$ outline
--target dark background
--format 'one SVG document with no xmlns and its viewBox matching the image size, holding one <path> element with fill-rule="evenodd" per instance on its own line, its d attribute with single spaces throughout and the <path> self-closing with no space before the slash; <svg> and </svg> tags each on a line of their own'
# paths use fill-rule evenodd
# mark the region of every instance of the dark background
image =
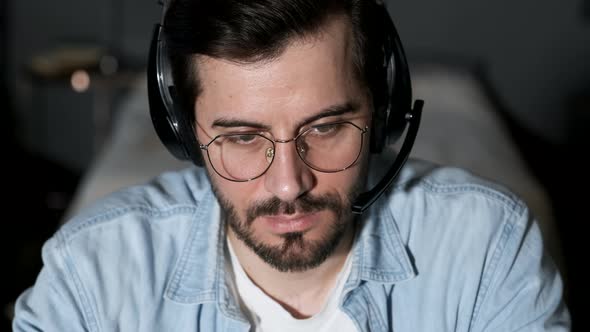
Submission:
<svg viewBox="0 0 590 332">
<path fill-rule="evenodd" d="M 581 268 L 588 262 L 583 227 L 588 218 L 585 207 L 587 194 L 579 190 L 587 188 L 589 164 L 583 160 L 590 149 L 590 0 L 537 1 L 531 0 L 512 1 L 428 0 L 392 1 L 387 2 L 408 53 L 410 64 L 422 61 L 439 61 L 472 64 L 476 63 L 482 78 L 510 127 L 514 138 L 540 182 L 545 186 L 553 202 L 565 253 L 568 272 L 567 299 L 574 318 L 574 331 L 589 331 L 584 312 L 587 295 Z M 159 20 L 160 12 L 155 0 L 53 0 L 0 0 L 0 108 L 4 117 L 1 125 L 3 164 L 7 170 L 6 207 L 1 240 L 5 279 L 1 302 L 3 311 L 10 311 L 9 303 L 32 283 L 41 265 L 40 250 L 43 243 L 54 231 L 76 188 L 78 182 L 100 147 L 100 139 L 105 133 L 104 123 L 97 121 L 97 111 L 111 110 L 124 88 L 107 86 L 108 93 L 93 87 L 82 93 L 72 92 L 67 75 L 43 76 L 31 71 L 31 60 L 60 46 L 98 46 L 117 58 L 119 71 L 141 69 L 145 64 L 152 25 Z M 9 331 L 8 313 L 3 314 L 2 327 Z"/>
</svg>

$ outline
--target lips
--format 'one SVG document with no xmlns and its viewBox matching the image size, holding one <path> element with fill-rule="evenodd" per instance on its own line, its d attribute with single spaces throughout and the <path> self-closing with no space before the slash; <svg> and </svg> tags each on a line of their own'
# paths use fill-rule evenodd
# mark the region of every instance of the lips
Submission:
<svg viewBox="0 0 590 332">
<path fill-rule="evenodd" d="M 297 232 L 304 232 L 308 230 L 318 223 L 319 219 L 317 213 L 305 213 L 307 214 L 285 215 L 267 216 L 261 217 L 261 221 L 266 224 L 273 233 L 280 234 L 290 233 Z"/>
</svg>

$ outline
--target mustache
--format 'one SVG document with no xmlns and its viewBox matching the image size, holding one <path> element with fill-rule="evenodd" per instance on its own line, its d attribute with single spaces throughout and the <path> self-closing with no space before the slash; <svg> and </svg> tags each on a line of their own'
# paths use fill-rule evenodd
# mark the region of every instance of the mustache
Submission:
<svg viewBox="0 0 590 332">
<path fill-rule="evenodd" d="M 266 216 L 271 216 L 281 214 L 307 213 L 311 213 L 323 210 L 330 210 L 334 212 L 339 216 L 342 214 L 343 206 L 342 202 L 338 195 L 334 194 L 326 194 L 318 196 L 314 196 L 307 194 L 294 201 L 290 202 L 283 201 L 276 197 L 255 203 L 248 208 L 246 212 L 246 222 L 249 226 L 257 217 Z"/>
</svg>

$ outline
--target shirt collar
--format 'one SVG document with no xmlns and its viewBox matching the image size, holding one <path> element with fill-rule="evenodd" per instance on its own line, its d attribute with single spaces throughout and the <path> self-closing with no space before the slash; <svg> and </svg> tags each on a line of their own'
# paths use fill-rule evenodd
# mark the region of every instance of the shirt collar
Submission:
<svg viewBox="0 0 590 332">
<path fill-rule="evenodd" d="M 402 240 L 392 211 L 387 205 L 387 198 L 383 197 L 376 202 L 374 207 L 367 211 L 360 222 L 359 229 L 353 248 L 353 269 L 345 287 L 352 287 L 362 280 L 380 283 L 397 283 L 414 277 L 416 273 L 408 251 Z"/>
<path fill-rule="evenodd" d="M 209 188 L 198 204 L 192 225 L 188 234 L 186 244 L 174 268 L 166 289 L 165 297 L 176 302 L 188 304 L 195 304 L 218 301 L 221 305 L 220 309 L 230 316 L 240 317 L 239 307 L 234 299 L 226 281 L 225 243 L 226 231 L 221 222 L 219 204 Z M 389 207 L 389 202 L 394 190 L 379 199 L 359 220 L 359 228 L 353 247 L 353 267 L 345 288 L 355 287 L 362 280 L 383 283 L 395 283 L 414 277 L 416 273 L 408 252 L 401 238 L 394 215 Z"/>
</svg>

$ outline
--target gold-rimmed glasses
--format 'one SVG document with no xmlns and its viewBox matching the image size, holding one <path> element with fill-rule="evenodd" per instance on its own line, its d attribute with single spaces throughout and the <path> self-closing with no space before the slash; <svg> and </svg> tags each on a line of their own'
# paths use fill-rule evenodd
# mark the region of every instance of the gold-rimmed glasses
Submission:
<svg viewBox="0 0 590 332">
<path fill-rule="evenodd" d="M 317 171 L 330 173 L 343 171 L 355 164 L 360 156 L 363 146 L 364 136 L 368 130 L 368 126 L 362 128 L 349 121 L 339 121 L 323 124 L 313 125 L 300 132 L 296 137 L 285 140 L 277 140 L 270 133 L 263 131 L 221 134 L 216 136 L 206 144 L 200 144 L 199 148 L 206 151 L 209 161 L 216 173 L 226 180 L 237 182 L 246 182 L 262 176 L 269 168 L 273 162 L 276 150 L 276 143 L 295 143 L 297 154 L 306 165 Z"/>
</svg>

